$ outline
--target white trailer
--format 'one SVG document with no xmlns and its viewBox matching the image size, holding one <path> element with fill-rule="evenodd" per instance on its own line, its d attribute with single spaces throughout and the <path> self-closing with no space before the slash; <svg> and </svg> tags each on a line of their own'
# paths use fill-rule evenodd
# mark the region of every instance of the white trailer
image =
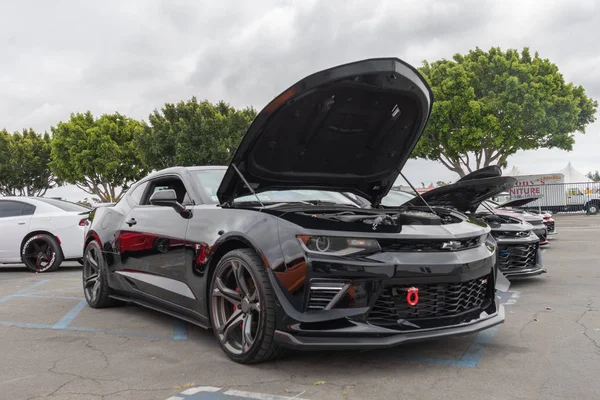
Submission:
<svg viewBox="0 0 600 400">
<path fill-rule="evenodd" d="M 565 182 L 565 176 L 561 173 L 554 173 L 552 174 L 522 175 L 514 176 L 518 181 L 513 188 L 508 191 L 510 199 L 514 199 L 526 197 L 541 196 L 540 199 L 528 204 L 526 208 L 538 210 L 548 210 L 554 212 L 577 211 L 587 211 L 591 213 L 597 213 L 600 206 L 600 182 Z"/>
</svg>

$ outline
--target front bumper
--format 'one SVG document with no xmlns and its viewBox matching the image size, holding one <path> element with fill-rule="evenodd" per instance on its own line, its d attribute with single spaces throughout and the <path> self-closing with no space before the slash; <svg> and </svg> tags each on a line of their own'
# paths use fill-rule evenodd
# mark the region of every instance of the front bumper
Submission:
<svg viewBox="0 0 600 400">
<path fill-rule="evenodd" d="M 542 274 L 547 273 L 547 271 L 544 267 L 540 266 L 536 266 L 531 268 L 519 270 L 508 270 L 502 271 L 506 278 L 517 278 L 521 277 L 522 278 L 541 275 Z"/>
<path fill-rule="evenodd" d="M 322 332 L 318 335 L 295 335 L 279 330 L 275 332 L 275 340 L 282 346 L 299 350 L 314 350 L 333 349 L 337 350 L 350 349 L 371 349 L 392 347 L 407 343 L 434 339 L 452 336 L 465 335 L 481 331 L 503 323 L 505 319 L 504 307 L 495 299 L 497 313 L 488 316 L 484 311 L 480 318 L 466 323 L 439 328 L 402 332 L 390 329 L 386 329 L 366 324 L 360 324 L 351 330 L 347 328 L 344 336 L 328 336 L 327 332 Z"/>
<path fill-rule="evenodd" d="M 547 272 L 543 266 L 542 253 L 539 246 L 542 245 L 541 240 L 537 246 L 537 240 L 530 238 L 522 240 L 505 240 L 499 239 L 497 240 L 499 248 L 498 253 L 499 260 L 497 265 L 499 269 L 506 278 L 525 277 L 536 276 Z"/>
<path fill-rule="evenodd" d="M 372 348 L 394 346 L 402 343 L 470 333 L 485 329 L 504 322 L 504 313 L 495 295 L 496 276 L 495 263 L 495 241 L 468 250 L 452 252 L 396 252 L 379 253 L 357 260 L 312 255 L 307 259 L 306 285 L 299 302 L 294 302 L 279 279 L 270 274 L 278 301 L 279 315 L 276 331 L 276 340 L 283 346 L 306 349 Z M 408 289 L 418 289 L 419 299 L 417 304 L 408 304 Z M 334 290 L 326 301 L 322 302 L 327 290 L 334 289 L 336 281 L 342 283 L 346 289 Z"/>
<path fill-rule="evenodd" d="M 548 231 L 545 225 L 539 225 L 534 227 L 533 232 L 537 235 L 540 240 L 540 245 L 542 246 L 547 245 L 549 244 L 548 237 Z"/>
</svg>

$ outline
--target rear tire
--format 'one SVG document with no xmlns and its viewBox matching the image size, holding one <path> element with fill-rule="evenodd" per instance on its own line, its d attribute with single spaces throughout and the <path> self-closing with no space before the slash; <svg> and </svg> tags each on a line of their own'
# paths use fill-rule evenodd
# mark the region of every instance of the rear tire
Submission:
<svg viewBox="0 0 600 400">
<path fill-rule="evenodd" d="M 286 349 L 279 346 L 275 341 L 274 336 L 276 324 L 276 296 L 271 285 L 267 272 L 260 257 L 254 252 L 248 249 L 239 249 L 227 253 L 219 262 L 212 276 L 209 295 L 210 315 L 213 331 L 217 340 L 228 357 L 234 361 L 243 364 L 251 364 L 258 363 L 281 357 Z"/>
<path fill-rule="evenodd" d="M 95 241 L 91 241 L 85 248 L 83 260 L 82 277 L 84 294 L 90 308 L 103 308 L 115 306 L 119 302 L 109 297 L 110 291 L 108 281 L 106 263 L 100 245 Z"/>
<path fill-rule="evenodd" d="M 55 271 L 61 264 L 63 260 L 62 252 L 59 244 L 54 236 L 47 234 L 40 234 L 30 237 L 23 245 L 21 251 L 21 257 L 24 264 L 30 271 L 38 273 Z"/>
</svg>

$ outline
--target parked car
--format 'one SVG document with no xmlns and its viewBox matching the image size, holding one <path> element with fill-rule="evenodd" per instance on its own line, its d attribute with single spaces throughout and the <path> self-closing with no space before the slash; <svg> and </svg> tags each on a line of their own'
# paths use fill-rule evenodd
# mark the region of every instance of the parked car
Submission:
<svg viewBox="0 0 600 400">
<path fill-rule="evenodd" d="M 404 205 L 428 205 L 434 207 L 449 207 L 485 222 L 491 227 L 491 232 L 497 243 L 497 252 L 498 256 L 497 265 L 501 272 L 507 277 L 526 277 L 538 275 L 547 272 L 542 263 L 542 256 L 539 247 L 540 240 L 533 231 L 533 226 L 522 219 L 508 215 L 498 214 L 493 210 L 480 207 L 483 199 L 474 200 L 471 196 L 472 185 L 480 182 L 485 186 L 486 179 L 501 176 L 501 170 L 497 165 L 483 168 L 465 176 L 455 183 L 437 188 L 423 193 L 420 198 L 414 193 L 399 190 L 391 191 L 382 200 L 382 205 L 389 207 L 398 207 Z M 471 185 L 465 186 L 465 182 L 470 182 Z M 492 196 L 491 191 L 487 196 Z"/>
<path fill-rule="evenodd" d="M 524 207 L 540 199 L 543 196 L 537 196 L 523 197 L 514 199 L 506 198 L 502 202 L 497 196 L 492 198 L 494 206 L 499 209 L 514 210 L 518 210 L 518 212 L 524 212 L 542 217 L 543 223 L 546 227 L 548 237 L 549 236 L 556 235 L 557 231 L 556 232 L 555 222 L 550 211 L 542 210 L 534 210 L 530 208 L 524 209 Z"/>
<path fill-rule="evenodd" d="M 301 80 L 270 102 L 257 116 L 243 138 L 229 166 L 179 167 L 158 171 L 137 182 L 115 206 L 95 209 L 86 239 L 83 278 L 84 293 L 90 307 L 101 308 L 123 301 L 149 307 L 212 330 L 225 354 L 239 363 L 256 363 L 278 357 L 286 349 L 361 349 L 392 346 L 412 341 L 466 334 L 501 324 L 506 316 L 495 294 L 496 285 L 508 284 L 495 267 L 495 243 L 488 225 L 442 207 L 434 210 L 378 208 L 381 200 L 393 184 L 424 129 L 432 104 L 432 91 L 423 77 L 412 67 L 397 59 L 371 59 L 324 70 Z M 472 186 L 480 202 L 489 190 L 507 190 L 513 178 L 499 177 Z M 337 192 L 349 192 L 368 200 L 374 209 L 358 208 Z M 310 189 L 328 193 L 327 198 L 313 198 L 307 194 Z M 305 191 L 303 200 L 285 194 L 289 191 Z"/>
<path fill-rule="evenodd" d="M 83 254 L 84 230 L 90 210 L 78 204 L 56 199 L 40 197 L 1 197 L 0 202 L 0 263 L 19 263 L 23 262 L 28 269 L 35 272 L 48 272 L 56 270 L 64 260 L 80 260 Z"/>
<path fill-rule="evenodd" d="M 491 200 L 487 200 L 482 204 L 478 210 L 478 212 L 485 212 L 485 210 L 493 209 L 496 214 L 506 215 L 521 219 L 529 223 L 533 226 L 533 232 L 539 237 L 541 246 L 545 246 L 549 244 L 548 237 L 548 229 L 542 216 L 538 214 L 516 208 L 513 208 L 519 199 L 517 199 L 503 203 L 498 203 Z"/>
<path fill-rule="evenodd" d="M 542 216 L 544 225 L 546 226 L 549 237 L 556 235 L 557 233 L 555 221 L 551 213 L 547 212 L 542 212 L 538 215 Z M 534 213 L 536 212 L 531 212 Z"/>
</svg>

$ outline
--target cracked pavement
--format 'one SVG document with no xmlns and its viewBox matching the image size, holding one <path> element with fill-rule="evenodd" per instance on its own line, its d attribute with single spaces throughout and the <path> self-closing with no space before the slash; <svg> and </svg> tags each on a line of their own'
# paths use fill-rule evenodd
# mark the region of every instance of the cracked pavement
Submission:
<svg viewBox="0 0 600 400">
<path fill-rule="evenodd" d="M 253 366 L 237 365 L 227 359 L 212 338 L 212 333 L 193 327 L 188 328 L 188 340 L 173 340 L 173 319 L 152 311 L 130 306 L 101 310 L 83 309 L 69 325 L 87 330 L 46 329 L 74 308 L 82 296 L 79 268 L 74 266 L 49 274 L 32 274 L 15 267 L 0 268 L 0 298 L 14 294 L 40 281 L 49 279 L 28 292 L 40 297 L 14 296 L 0 303 L 0 321 L 16 322 L 18 326 L 0 326 L 0 400 L 126 399 L 163 400 L 195 385 L 205 385 L 307 399 L 420 399 L 443 398 L 478 399 L 485 393 L 485 399 L 600 399 L 600 316 L 598 312 L 600 301 L 600 247 L 596 244 L 600 233 L 600 216 L 556 216 L 558 235 L 543 255 L 548 275 L 512 283 L 510 290 L 521 292 L 516 304 L 506 306 L 506 321 L 489 344 L 484 344 L 483 358 L 474 368 L 405 359 L 414 356 L 454 360 L 460 358 L 474 338 L 470 336 L 416 344 L 384 351 L 295 353 L 282 360 Z"/>
</svg>

